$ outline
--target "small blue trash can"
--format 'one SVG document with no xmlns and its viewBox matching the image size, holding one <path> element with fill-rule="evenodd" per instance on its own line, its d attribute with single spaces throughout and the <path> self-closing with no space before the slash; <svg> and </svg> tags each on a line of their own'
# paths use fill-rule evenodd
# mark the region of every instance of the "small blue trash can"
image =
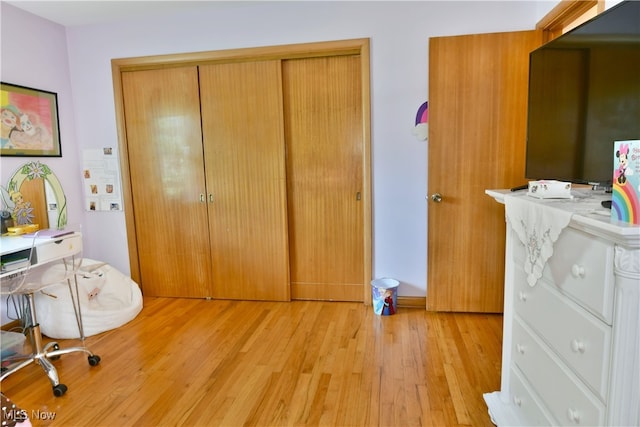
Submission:
<svg viewBox="0 0 640 427">
<path fill-rule="evenodd" d="M 397 311 L 397 289 L 400 283 L 396 280 L 391 278 L 379 278 L 371 281 L 372 291 L 372 303 L 375 314 L 384 316 L 389 315 L 394 315 Z"/>
</svg>

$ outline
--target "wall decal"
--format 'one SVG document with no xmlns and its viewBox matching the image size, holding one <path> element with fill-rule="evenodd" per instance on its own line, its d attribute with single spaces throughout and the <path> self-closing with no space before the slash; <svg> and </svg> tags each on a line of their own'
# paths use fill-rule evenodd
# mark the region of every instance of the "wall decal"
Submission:
<svg viewBox="0 0 640 427">
<path fill-rule="evenodd" d="M 420 140 L 426 141 L 428 137 L 428 100 L 419 107 L 416 115 L 414 128 L 412 131 L 413 135 L 417 137 Z"/>
</svg>

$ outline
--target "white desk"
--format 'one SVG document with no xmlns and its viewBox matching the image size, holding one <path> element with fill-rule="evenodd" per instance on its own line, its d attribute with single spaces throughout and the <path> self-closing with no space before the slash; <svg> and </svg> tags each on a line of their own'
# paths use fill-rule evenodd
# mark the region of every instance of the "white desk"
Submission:
<svg viewBox="0 0 640 427">
<path fill-rule="evenodd" d="M 80 253 L 82 249 L 82 235 L 77 231 L 55 237 L 39 237 L 34 239 L 32 236 L 6 236 L 0 237 L 0 255 L 4 260 L 23 251 L 22 257 L 28 258 L 30 250 L 33 246 L 36 252 L 32 258 L 33 262 L 32 265 L 49 263 L 71 255 Z M 26 270 L 27 266 L 7 271 L 0 272 L 0 279 L 3 279 Z M 0 280 L 2 293 L 12 293 L 8 287 L 10 280 Z"/>
<path fill-rule="evenodd" d="M 22 250 L 31 248 L 34 241 L 32 233 L 28 235 L 16 236 L 4 236 L 0 237 L 0 254 L 2 256 Z M 48 236 L 40 236 L 34 240 L 36 240 L 36 246 L 52 244 L 62 239 L 75 235 L 81 234 L 76 232 L 65 233 L 64 231 L 60 231 L 57 238 Z"/>
<path fill-rule="evenodd" d="M 89 365 L 94 366 L 100 362 L 100 358 L 84 346 L 60 349 L 57 343 L 51 342 L 45 345 L 37 318 L 33 293 L 46 286 L 66 280 L 72 295 L 71 299 L 74 305 L 74 311 L 78 325 L 80 339 L 84 340 L 84 335 L 77 282 L 74 276 L 82 260 L 82 235 L 78 231 L 62 235 L 55 231 L 42 231 L 43 237 L 34 238 L 19 236 L 1 237 L 0 244 L 3 261 L 17 254 L 17 258 L 28 258 L 31 253 L 31 263 L 14 264 L 12 270 L 4 271 L 0 274 L 0 289 L 3 294 L 21 294 L 26 298 L 29 308 L 29 318 L 26 323 L 31 331 L 33 352 L 23 360 L 13 365 L 0 375 L 1 380 L 36 361 L 48 376 L 55 396 L 62 396 L 67 390 L 67 385 L 60 383 L 57 371 L 51 362 L 62 355 L 74 352 L 81 352 L 87 354 Z M 75 290 L 71 286 L 70 278 L 74 278 Z"/>
</svg>

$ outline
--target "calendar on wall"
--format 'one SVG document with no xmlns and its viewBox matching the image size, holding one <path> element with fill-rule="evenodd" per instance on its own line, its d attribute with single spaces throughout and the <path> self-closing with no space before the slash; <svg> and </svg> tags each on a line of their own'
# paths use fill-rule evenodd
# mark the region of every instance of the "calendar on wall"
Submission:
<svg viewBox="0 0 640 427">
<path fill-rule="evenodd" d="M 119 165 L 115 150 L 111 147 L 105 147 L 101 149 L 89 149 L 83 150 L 83 184 L 85 195 L 85 210 L 92 211 L 122 211 L 122 195 L 120 186 L 119 169 Z"/>
</svg>

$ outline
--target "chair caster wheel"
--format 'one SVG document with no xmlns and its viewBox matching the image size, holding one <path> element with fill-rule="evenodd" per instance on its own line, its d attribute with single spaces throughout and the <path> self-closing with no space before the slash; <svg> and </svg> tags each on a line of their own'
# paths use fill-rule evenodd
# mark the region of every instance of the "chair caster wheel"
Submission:
<svg viewBox="0 0 640 427">
<path fill-rule="evenodd" d="M 59 384 L 55 386 L 53 386 L 53 394 L 57 397 L 59 397 L 65 394 L 67 390 L 67 386 L 63 384 Z"/>
<path fill-rule="evenodd" d="M 88 356 L 88 361 L 91 366 L 95 366 L 98 365 L 101 359 L 100 358 L 98 355 L 91 355 L 93 356 Z"/>
<path fill-rule="evenodd" d="M 50 351 L 56 351 L 60 349 L 60 348 L 57 342 L 51 342 L 45 346 L 45 352 Z M 57 356 L 48 357 L 50 361 L 55 361 L 61 358 L 60 357 L 59 355 Z"/>
</svg>

